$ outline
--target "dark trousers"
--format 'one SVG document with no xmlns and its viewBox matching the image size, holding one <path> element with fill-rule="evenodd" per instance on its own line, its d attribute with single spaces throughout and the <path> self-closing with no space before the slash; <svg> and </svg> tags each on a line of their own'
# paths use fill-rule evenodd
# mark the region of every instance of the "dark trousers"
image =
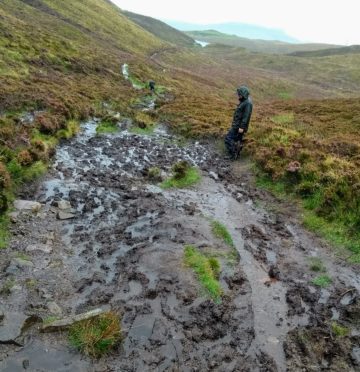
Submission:
<svg viewBox="0 0 360 372">
<path fill-rule="evenodd" d="M 231 157 L 235 158 L 238 156 L 239 152 L 244 133 L 239 133 L 237 128 L 231 128 L 228 132 L 225 138 L 225 145 L 228 153 Z"/>
</svg>

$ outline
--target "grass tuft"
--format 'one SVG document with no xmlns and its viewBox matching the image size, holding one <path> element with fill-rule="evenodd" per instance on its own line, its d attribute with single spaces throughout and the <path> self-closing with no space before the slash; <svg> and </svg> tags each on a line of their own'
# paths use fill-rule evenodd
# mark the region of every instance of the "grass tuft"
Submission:
<svg viewBox="0 0 360 372">
<path fill-rule="evenodd" d="M 94 318 L 76 323 L 69 329 L 69 340 L 70 344 L 85 354 L 97 358 L 108 353 L 121 339 L 121 329 L 119 316 L 111 311 Z"/>
<path fill-rule="evenodd" d="M 222 290 L 218 279 L 220 272 L 220 264 L 218 260 L 214 257 L 209 258 L 199 252 L 199 250 L 194 247 L 189 245 L 185 247 L 184 258 L 185 264 L 193 269 L 197 275 L 200 282 L 214 301 L 219 302 L 221 298 Z"/>
<path fill-rule="evenodd" d="M 198 169 L 194 167 L 191 167 L 185 171 L 185 173 L 184 177 L 180 178 L 172 177 L 162 182 L 160 186 L 164 189 L 175 188 L 185 188 L 193 185 L 197 183 L 201 180 L 201 176 Z"/>
<path fill-rule="evenodd" d="M 332 282 L 332 279 L 327 274 L 323 274 L 318 276 L 311 281 L 313 284 L 322 288 L 328 287 Z"/>
<path fill-rule="evenodd" d="M 316 257 L 312 257 L 310 258 L 309 259 L 310 268 L 312 271 L 319 272 L 326 272 L 326 268 L 320 258 Z"/>
<path fill-rule="evenodd" d="M 226 227 L 224 225 L 217 221 L 213 221 L 211 224 L 212 229 L 212 233 L 218 238 L 222 239 L 226 245 L 227 243 L 227 245 L 232 248 L 234 247 L 234 243 L 231 235 L 228 231 Z"/>
</svg>

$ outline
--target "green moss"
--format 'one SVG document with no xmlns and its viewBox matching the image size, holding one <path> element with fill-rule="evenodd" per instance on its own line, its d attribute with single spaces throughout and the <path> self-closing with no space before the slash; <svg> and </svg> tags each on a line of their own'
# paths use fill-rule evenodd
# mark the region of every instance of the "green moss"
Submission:
<svg viewBox="0 0 360 372">
<path fill-rule="evenodd" d="M 341 325 L 336 322 L 332 322 L 331 325 L 331 329 L 333 333 L 334 334 L 338 337 L 344 337 L 350 334 L 350 329 L 346 327 L 341 326 Z"/>
<path fill-rule="evenodd" d="M 222 291 L 218 278 L 220 271 L 220 264 L 217 259 L 213 257 L 209 258 L 202 254 L 199 250 L 192 246 L 186 246 L 184 253 L 184 261 L 186 265 L 190 267 L 194 270 L 198 277 L 199 281 L 206 290 L 212 299 L 219 303 L 221 297 Z"/>
<path fill-rule="evenodd" d="M 69 341 L 71 345 L 87 355 L 98 358 L 110 352 L 113 347 L 121 340 L 121 328 L 119 316 L 112 312 L 107 312 L 94 318 L 76 323 L 69 329 Z"/>
<path fill-rule="evenodd" d="M 190 167 L 192 168 L 187 169 L 183 178 L 178 178 L 172 177 L 162 182 L 160 186 L 164 189 L 175 188 L 185 188 L 196 184 L 197 183 L 201 180 L 201 176 L 198 169 L 194 167 Z"/>
<path fill-rule="evenodd" d="M 114 133 L 118 131 L 118 128 L 117 124 L 112 122 L 103 121 L 99 123 L 96 129 L 96 133 L 99 134 L 105 134 Z"/>
<path fill-rule="evenodd" d="M 154 125 L 150 125 L 143 128 L 141 128 L 137 126 L 132 126 L 129 131 L 131 133 L 139 135 L 143 135 L 147 136 L 155 134 L 154 133 L 155 127 Z"/>
<path fill-rule="evenodd" d="M 312 280 L 311 282 L 315 285 L 323 288 L 327 287 L 332 283 L 332 279 L 327 275 L 326 274 L 322 274 L 313 279 Z"/>
</svg>

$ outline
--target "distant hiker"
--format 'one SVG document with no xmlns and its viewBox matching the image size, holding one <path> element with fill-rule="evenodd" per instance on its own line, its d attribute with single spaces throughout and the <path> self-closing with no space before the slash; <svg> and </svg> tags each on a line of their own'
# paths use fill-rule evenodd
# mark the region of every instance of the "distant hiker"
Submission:
<svg viewBox="0 0 360 372">
<path fill-rule="evenodd" d="M 155 82 L 151 80 L 150 80 L 148 84 L 149 86 L 150 91 L 154 93 L 155 91 Z"/>
<path fill-rule="evenodd" d="M 238 99 L 239 97 L 239 103 L 234 113 L 232 125 L 225 138 L 225 145 L 228 153 L 229 159 L 233 160 L 237 159 L 241 150 L 243 138 L 248 129 L 253 107 L 251 98 L 249 97 L 250 93 L 249 89 L 245 86 L 242 86 L 237 89 Z"/>
</svg>

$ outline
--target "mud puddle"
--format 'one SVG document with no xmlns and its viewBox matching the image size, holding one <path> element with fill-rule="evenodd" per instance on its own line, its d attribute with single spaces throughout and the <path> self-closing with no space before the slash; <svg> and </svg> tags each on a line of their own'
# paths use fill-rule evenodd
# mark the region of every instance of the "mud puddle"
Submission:
<svg viewBox="0 0 360 372">
<path fill-rule="evenodd" d="M 238 179 L 234 179 L 229 164 L 222 161 L 209 145 L 194 141 L 180 147 L 179 141 L 160 125 L 151 136 L 136 135 L 127 130 L 125 120 L 118 125 L 124 129 L 113 135 L 95 136 L 96 120 L 84 123 L 80 136 L 59 146 L 51 171 L 32 199 L 42 203 L 41 209 L 20 212 L 11 228 L 13 235 L 9 248 L 1 253 L 1 283 L 9 283 L 1 294 L 0 369 L 8 371 L 27 370 L 48 371 L 50 359 L 52 371 L 82 370 L 93 371 L 276 371 L 318 370 L 324 364 L 331 370 L 343 363 L 343 370 L 356 370 L 358 361 L 358 344 L 359 278 L 355 269 L 336 262 L 319 242 L 293 222 L 271 214 L 255 205 L 252 190 Z M 66 334 L 42 334 L 38 329 L 43 320 L 81 313 L 98 307 L 113 309 L 121 314 L 124 340 L 118 349 L 102 359 L 93 361 L 79 355 L 67 345 Z M 219 256 L 222 268 L 220 279 L 224 292 L 221 303 L 217 304 L 207 298 L 191 270 L 183 265 L 183 247 L 189 243 L 203 250 L 215 250 Z M 166 175 L 170 173 L 171 165 L 180 160 L 186 160 L 201 170 L 203 177 L 200 184 L 185 190 L 163 190 L 146 178 L 148 168 L 156 166 Z M 315 254 L 321 258 L 332 277 L 331 286 L 321 289 L 310 283 L 314 275 L 310 270 L 308 258 Z M 236 263 L 228 260 L 231 249 L 212 234 L 210 223 L 214 220 L 223 223 L 232 235 L 238 256 Z M 352 331 L 343 339 L 329 334 L 332 318 Z M 9 328 L 9 313 L 19 313 L 18 322 Z M 305 338 L 310 345 L 319 346 L 316 354 L 301 344 Z M 342 356 L 336 349 L 343 340 Z M 331 357 L 325 350 L 331 345 Z M 323 348 L 316 344 L 321 338 Z M 24 327 L 30 317 L 34 320 Z M 311 364 L 316 369 L 305 369 Z"/>
</svg>

